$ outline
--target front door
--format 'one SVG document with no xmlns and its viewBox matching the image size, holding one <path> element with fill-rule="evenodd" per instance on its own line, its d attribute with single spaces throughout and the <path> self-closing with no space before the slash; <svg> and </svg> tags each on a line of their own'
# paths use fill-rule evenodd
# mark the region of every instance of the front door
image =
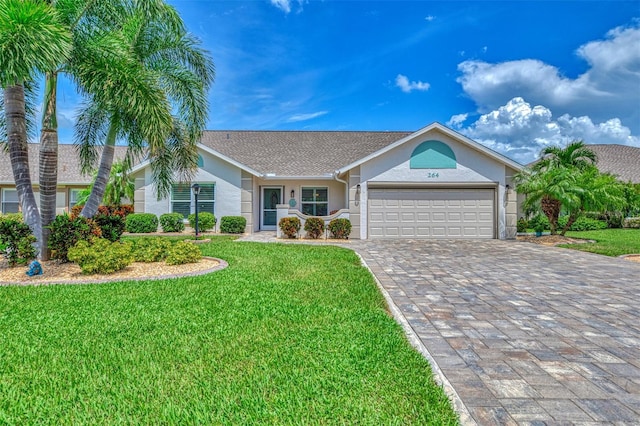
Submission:
<svg viewBox="0 0 640 426">
<path fill-rule="evenodd" d="M 282 187 L 263 187 L 262 192 L 262 204 L 261 227 L 262 230 L 276 230 L 277 222 L 277 205 L 282 203 Z"/>
</svg>

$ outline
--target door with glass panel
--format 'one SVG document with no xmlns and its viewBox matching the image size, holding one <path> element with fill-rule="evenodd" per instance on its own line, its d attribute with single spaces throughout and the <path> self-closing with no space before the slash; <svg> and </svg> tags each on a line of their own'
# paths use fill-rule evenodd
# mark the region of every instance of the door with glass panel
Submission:
<svg viewBox="0 0 640 426">
<path fill-rule="evenodd" d="M 261 230 L 276 230 L 277 222 L 277 205 L 282 203 L 282 187 L 262 187 L 262 203 L 261 226 Z"/>
</svg>

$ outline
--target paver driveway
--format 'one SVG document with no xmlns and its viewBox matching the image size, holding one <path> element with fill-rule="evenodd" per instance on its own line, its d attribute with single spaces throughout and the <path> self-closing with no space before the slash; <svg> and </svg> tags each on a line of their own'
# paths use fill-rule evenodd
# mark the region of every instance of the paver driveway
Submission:
<svg viewBox="0 0 640 426">
<path fill-rule="evenodd" d="M 564 249 L 538 246 L 529 242 L 492 241 L 354 241 L 348 246 L 360 253 L 415 334 L 414 339 L 422 343 L 458 407 L 463 423 L 494 424 L 640 424 L 640 263 Z"/>
</svg>

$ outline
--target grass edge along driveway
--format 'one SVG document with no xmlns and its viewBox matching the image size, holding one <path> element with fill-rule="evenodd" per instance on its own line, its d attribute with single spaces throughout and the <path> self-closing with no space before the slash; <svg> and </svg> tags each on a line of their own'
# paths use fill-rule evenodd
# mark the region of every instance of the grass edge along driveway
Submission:
<svg viewBox="0 0 640 426">
<path fill-rule="evenodd" d="M 229 268 L 209 275 L 169 280 L 82 285 L 0 288 L 0 424 L 102 424 L 125 423 L 254 424 L 457 424 L 457 418 L 443 390 L 435 384 L 427 361 L 410 346 L 399 325 L 391 318 L 373 279 L 352 251 L 336 247 L 232 242 L 227 239 L 216 239 L 202 246 L 204 254 L 228 260 Z"/>
<path fill-rule="evenodd" d="M 561 247 L 590 252 L 610 256 L 619 256 L 627 254 L 640 254 L 640 229 L 603 229 L 605 230 L 574 232 L 567 232 L 567 236 L 575 238 L 594 240 L 596 243 L 572 244 L 566 244 L 559 246 Z"/>
</svg>

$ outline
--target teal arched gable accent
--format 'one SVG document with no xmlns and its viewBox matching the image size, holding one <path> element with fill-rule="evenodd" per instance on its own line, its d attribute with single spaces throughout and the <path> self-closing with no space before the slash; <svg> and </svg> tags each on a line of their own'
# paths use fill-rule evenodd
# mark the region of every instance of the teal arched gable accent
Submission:
<svg viewBox="0 0 640 426">
<path fill-rule="evenodd" d="M 428 140 L 417 146 L 411 155 L 410 164 L 410 169 L 455 169 L 457 165 L 456 157 L 454 153 L 448 145 L 442 142 L 435 140 Z"/>
<path fill-rule="evenodd" d="M 197 164 L 197 166 L 201 168 L 204 167 L 204 161 L 202 155 L 198 155 Z"/>
</svg>

